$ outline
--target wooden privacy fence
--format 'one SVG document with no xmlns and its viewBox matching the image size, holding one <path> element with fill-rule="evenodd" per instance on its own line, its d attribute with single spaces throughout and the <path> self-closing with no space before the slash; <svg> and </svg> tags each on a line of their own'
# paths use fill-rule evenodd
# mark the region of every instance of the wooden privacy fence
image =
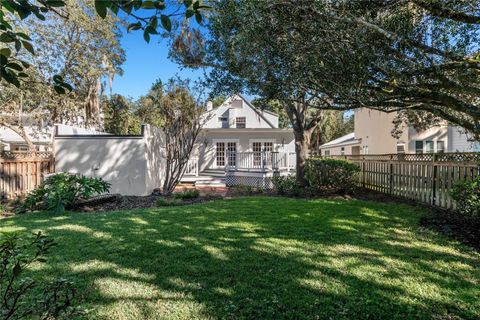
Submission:
<svg viewBox="0 0 480 320">
<path fill-rule="evenodd" d="M 450 196 L 449 192 L 455 183 L 462 180 L 472 180 L 480 175 L 480 153 L 445 153 L 441 154 L 401 154 L 334 156 L 332 158 L 346 159 L 359 165 L 361 170 L 360 183 L 363 187 L 391 195 L 398 196 L 449 209 L 454 208 L 455 204 Z"/>
<path fill-rule="evenodd" d="M 48 153 L 33 153 L 11 152 L 4 152 L 0 154 L 0 199 L 12 199 L 26 194 L 40 184 L 46 175 L 54 172 L 54 159 L 52 154 Z"/>
</svg>

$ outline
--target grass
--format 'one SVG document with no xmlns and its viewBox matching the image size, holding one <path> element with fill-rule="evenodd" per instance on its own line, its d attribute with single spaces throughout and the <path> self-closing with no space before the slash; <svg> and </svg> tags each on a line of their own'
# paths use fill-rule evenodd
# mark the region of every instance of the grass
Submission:
<svg viewBox="0 0 480 320">
<path fill-rule="evenodd" d="M 339 200 L 309 200 L 261 197 L 247 197 L 196 205 L 110 213 L 68 213 L 58 217 L 47 213 L 32 213 L 0 221 L 0 231 L 5 232 L 20 230 L 41 230 L 54 237 L 59 244 L 46 263 L 35 265 L 30 274 L 36 277 L 64 276 L 76 282 L 83 306 L 93 309 L 88 319 L 205 319 L 228 318 L 263 319 L 478 319 L 480 315 L 480 254 L 431 231 L 417 227 L 421 211 L 405 205 Z"/>
</svg>

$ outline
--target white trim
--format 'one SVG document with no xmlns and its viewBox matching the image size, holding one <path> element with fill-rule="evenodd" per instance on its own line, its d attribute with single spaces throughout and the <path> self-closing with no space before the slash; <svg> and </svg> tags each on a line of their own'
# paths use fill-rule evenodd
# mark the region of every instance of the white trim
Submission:
<svg viewBox="0 0 480 320">
<path fill-rule="evenodd" d="M 232 142 L 236 143 L 236 152 L 239 152 L 240 146 L 240 140 L 238 139 L 226 139 L 220 138 L 222 139 L 212 139 L 212 143 L 214 147 L 214 163 L 213 168 L 219 169 L 220 168 L 224 168 L 224 166 L 218 166 L 217 163 L 217 153 L 216 146 L 217 142 L 228 143 L 228 142 Z M 225 145 L 225 149 L 226 151 L 226 147 Z M 226 161 L 226 160 L 227 159 L 223 160 Z"/>
<path fill-rule="evenodd" d="M 213 138 L 212 141 L 212 143 L 221 142 L 235 142 L 239 143 L 240 139 L 236 138 Z"/>
</svg>

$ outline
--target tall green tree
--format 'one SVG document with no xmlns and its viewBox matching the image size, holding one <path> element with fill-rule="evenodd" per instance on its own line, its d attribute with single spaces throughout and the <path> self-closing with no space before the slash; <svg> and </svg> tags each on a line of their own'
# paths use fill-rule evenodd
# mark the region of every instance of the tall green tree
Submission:
<svg viewBox="0 0 480 320">
<path fill-rule="evenodd" d="M 356 48 L 355 34 L 346 28 L 352 23 L 325 18 L 329 13 L 329 2 L 312 0 L 300 1 L 264 1 L 246 0 L 234 1 L 222 0 L 215 5 L 215 13 L 209 21 L 208 28 L 209 34 L 204 52 L 198 54 L 205 57 L 198 65 L 214 67 L 208 78 L 217 93 L 246 91 L 251 94 L 258 95 L 267 100 L 278 100 L 284 109 L 295 135 L 296 163 L 297 182 L 302 185 L 306 183 L 304 176 L 305 163 L 309 153 L 312 135 L 322 118 L 322 109 L 335 108 L 335 100 L 340 92 L 354 88 L 362 79 L 360 64 L 354 63 L 367 58 L 359 53 L 355 60 L 341 59 Z M 178 56 L 172 55 L 178 61 L 190 66 L 192 59 L 180 53 Z"/>
<path fill-rule="evenodd" d="M 283 103 L 295 134 L 297 159 L 297 181 L 304 184 L 303 169 L 312 135 L 321 119 L 321 109 L 346 110 L 361 107 L 367 107 L 389 112 L 408 110 L 421 111 L 423 115 L 434 114 L 466 128 L 473 133 L 480 134 L 478 98 L 478 38 L 480 33 L 478 29 L 479 3 L 456 0 L 389 0 L 371 1 L 361 0 L 313 1 L 276 0 L 272 1 L 244 0 L 234 1 L 222 0 L 215 4 L 215 13 L 208 23 L 208 34 L 202 51 L 197 40 L 191 50 L 181 50 L 179 55 L 171 56 L 186 65 L 208 66 L 214 68 L 210 75 L 211 84 L 219 91 L 248 91 L 268 99 L 277 99 Z M 199 58 L 191 57 L 195 51 Z"/>
<path fill-rule="evenodd" d="M 165 85 L 158 81 L 154 84 L 147 97 L 156 108 L 162 120 L 160 128 L 163 130 L 165 138 L 164 149 L 165 147 L 164 155 L 165 163 L 162 193 L 166 195 L 171 194 L 179 182 L 185 171 L 192 151 L 203 124 L 206 119 L 202 116 L 204 111 L 203 104 L 199 99 L 202 95 L 201 88 L 196 86 L 192 86 L 189 80 L 171 79 Z"/>
<path fill-rule="evenodd" d="M 112 17 L 102 19 L 96 15 L 93 5 L 89 0 L 65 0 L 68 5 L 63 12 L 68 15 L 68 19 L 49 12 L 44 14 L 48 22 L 39 22 L 35 19 L 27 19 L 23 22 L 15 25 L 16 30 L 23 30 L 32 40 L 36 55 L 19 53 L 18 57 L 23 61 L 27 61 L 30 66 L 26 71 L 28 78 L 21 87 L 2 81 L 0 93 L 0 105 L 2 112 L 3 125 L 9 124 L 18 128 L 27 124 L 19 122 L 21 113 L 30 119 L 28 125 L 44 125 L 60 122 L 98 128 L 102 128 L 100 98 L 102 91 L 102 80 L 108 81 L 112 79 L 114 75 L 122 72 L 120 67 L 125 59 L 123 50 L 120 45 L 119 19 Z M 62 79 L 73 85 L 75 90 L 60 95 L 49 83 L 49 79 L 57 75 L 61 75 Z"/>
<path fill-rule="evenodd" d="M 130 101 L 126 98 L 118 94 L 114 94 L 109 98 L 103 100 L 104 122 L 104 130 L 109 133 L 119 135 L 139 134 L 141 130 L 141 122 L 139 117 L 135 114 L 136 110 L 136 103 Z"/>
</svg>

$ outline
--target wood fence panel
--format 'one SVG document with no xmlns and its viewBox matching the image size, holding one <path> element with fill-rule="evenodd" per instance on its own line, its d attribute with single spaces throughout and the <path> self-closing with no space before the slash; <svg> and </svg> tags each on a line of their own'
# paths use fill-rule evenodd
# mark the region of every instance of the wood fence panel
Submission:
<svg viewBox="0 0 480 320">
<path fill-rule="evenodd" d="M 480 153 L 455 153 L 433 154 L 400 154 L 378 155 L 333 156 L 329 158 L 338 158 L 348 160 L 360 166 L 360 185 L 366 188 L 395 196 L 402 197 L 437 206 L 450 209 L 454 208 L 455 204 L 449 193 L 458 181 L 474 179 L 480 175 Z"/>
<path fill-rule="evenodd" d="M 3 154 L 0 154 L 0 199 L 12 199 L 27 194 L 41 183 L 46 175 L 54 172 L 54 159 L 52 155 L 47 153 L 37 153 L 33 154 L 23 153 L 4 152 Z"/>
</svg>

